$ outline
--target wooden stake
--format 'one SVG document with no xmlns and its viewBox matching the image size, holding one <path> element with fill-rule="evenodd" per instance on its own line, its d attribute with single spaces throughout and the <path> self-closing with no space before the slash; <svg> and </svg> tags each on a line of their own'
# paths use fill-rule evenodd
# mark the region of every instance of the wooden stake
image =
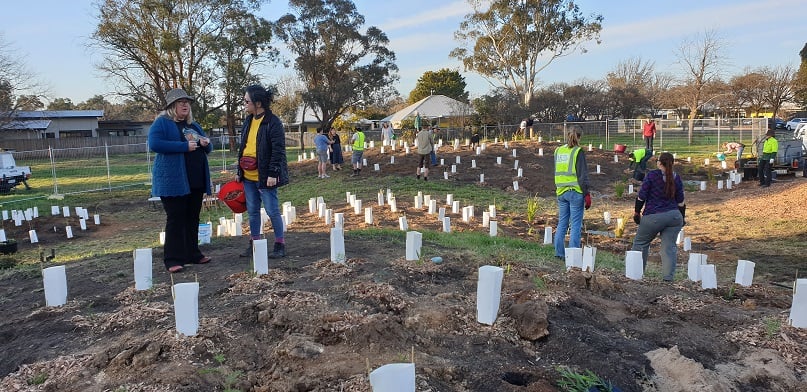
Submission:
<svg viewBox="0 0 807 392">
<path fill-rule="evenodd" d="M 414 357 L 414 346 L 412 346 L 411 349 L 411 355 L 410 360 L 411 358 L 411 363 L 415 364 Z"/>
</svg>

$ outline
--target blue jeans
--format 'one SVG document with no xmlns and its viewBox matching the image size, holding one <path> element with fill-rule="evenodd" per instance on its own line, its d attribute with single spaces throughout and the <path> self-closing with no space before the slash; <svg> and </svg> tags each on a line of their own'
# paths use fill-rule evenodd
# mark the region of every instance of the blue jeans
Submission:
<svg viewBox="0 0 807 392">
<path fill-rule="evenodd" d="M 437 158 L 436 153 L 433 148 L 433 150 L 430 153 L 431 166 L 437 166 Z"/>
<path fill-rule="evenodd" d="M 284 236 L 282 219 L 279 206 L 279 201 L 277 195 L 277 188 L 268 189 L 266 188 L 258 188 L 257 182 L 244 179 L 243 182 L 248 214 L 251 239 L 261 239 L 261 203 L 262 203 L 271 222 L 275 238 L 275 242 L 283 242 Z"/>
<path fill-rule="evenodd" d="M 559 211 L 558 218 L 558 226 L 554 238 L 555 256 L 565 257 L 565 241 L 566 233 L 570 226 L 569 243 L 569 248 L 577 248 L 581 247 L 581 232 L 584 209 L 584 197 L 582 194 L 572 190 L 568 190 L 557 197 L 558 207 Z"/>
<path fill-rule="evenodd" d="M 661 249 L 660 253 L 662 262 L 662 276 L 665 281 L 672 281 L 674 277 L 675 273 L 677 258 L 677 252 L 676 239 L 683 225 L 683 217 L 677 208 L 669 211 L 646 215 L 642 216 L 633 244 L 632 250 L 642 251 L 644 268 L 647 264 L 650 244 L 657 235 L 660 234 L 661 240 Z"/>
</svg>

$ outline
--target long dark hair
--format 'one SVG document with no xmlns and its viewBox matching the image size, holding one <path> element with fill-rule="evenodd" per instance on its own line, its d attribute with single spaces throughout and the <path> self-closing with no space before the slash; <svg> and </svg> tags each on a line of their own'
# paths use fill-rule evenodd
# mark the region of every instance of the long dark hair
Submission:
<svg viewBox="0 0 807 392">
<path fill-rule="evenodd" d="M 674 159 L 672 154 L 665 152 L 660 155 L 658 159 L 661 164 L 663 165 L 665 182 L 664 191 L 665 196 L 669 199 L 674 199 L 676 190 L 673 171 Z"/>
<path fill-rule="evenodd" d="M 253 104 L 260 102 L 263 109 L 268 112 L 270 110 L 270 106 L 273 100 L 273 93 L 270 91 L 259 85 L 249 85 L 245 90 Z"/>
</svg>

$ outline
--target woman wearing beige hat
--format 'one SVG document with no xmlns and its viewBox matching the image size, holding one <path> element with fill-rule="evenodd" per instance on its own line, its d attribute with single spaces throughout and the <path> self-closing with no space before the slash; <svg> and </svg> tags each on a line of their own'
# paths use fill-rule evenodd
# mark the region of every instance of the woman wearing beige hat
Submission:
<svg viewBox="0 0 807 392">
<path fill-rule="evenodd" d="M 148 138 L 149 148 L 156 153 L 152 174 L 152 195 L 160 198 L 166 214 L 164 253 L 164 262 L 167 270 L 172 273 L 182 271 L 187 263 L 201 264 L 208 263 L 212 258 L 203 255 L 198 245 L 198 227 L 203 195 L 211 193 L 210 176 L 207 156 L 212 150 L 212 146 L 202 127 L 193 119 L 191 104 L 194 99 L 181 89 L 172 89 L 166 93 L 166 105 L 150 127 Z"/>
</svg>

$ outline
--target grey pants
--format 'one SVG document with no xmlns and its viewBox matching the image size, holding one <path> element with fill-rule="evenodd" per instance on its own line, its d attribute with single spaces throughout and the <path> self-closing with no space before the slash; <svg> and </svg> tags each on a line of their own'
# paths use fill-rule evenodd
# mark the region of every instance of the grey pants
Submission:
<svg viewBox="0 0 807 392">
<path fill-rule="evenodd" d="M 675 273 L 677 254 L 676 238 L 682 227 L 683 223 L 683 218 L 678 209 L 669 211 L 642 216 L 640 224 L 633 242 L 632 250 L 641 251 L 645 269 L 647 264 L 650 244 L 659 233 L 661 240 L 661 249 L 660 253 L 662 262 L 662 276 L 665 281 L 672 281 Z"/>
</svg>

